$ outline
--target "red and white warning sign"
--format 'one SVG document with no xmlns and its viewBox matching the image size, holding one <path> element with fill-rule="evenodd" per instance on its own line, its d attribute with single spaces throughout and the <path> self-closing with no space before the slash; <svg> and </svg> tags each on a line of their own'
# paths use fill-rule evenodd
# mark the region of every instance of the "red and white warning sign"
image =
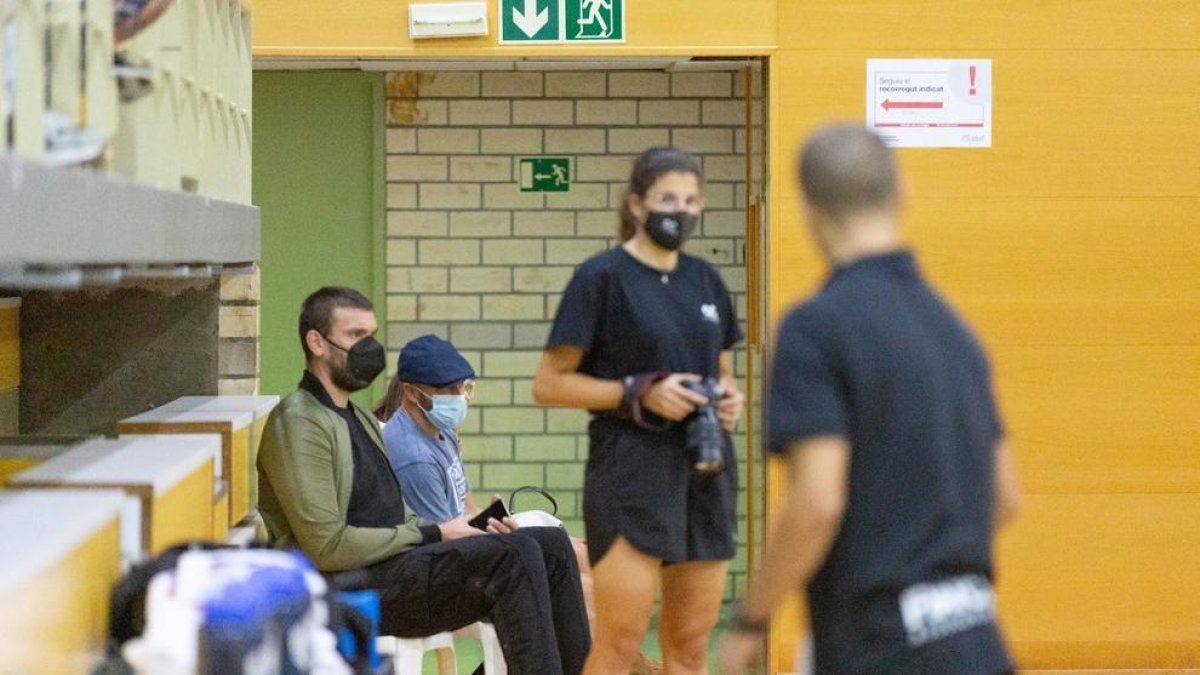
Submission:
<svg viewBox="0 0 1200 675">
<path fill-rule="evenodd" d="M 992 71 L 990 59 L 867 59 L 866 108 L 867 125 L 893 147 L 992 147 Z"/>
</svg>

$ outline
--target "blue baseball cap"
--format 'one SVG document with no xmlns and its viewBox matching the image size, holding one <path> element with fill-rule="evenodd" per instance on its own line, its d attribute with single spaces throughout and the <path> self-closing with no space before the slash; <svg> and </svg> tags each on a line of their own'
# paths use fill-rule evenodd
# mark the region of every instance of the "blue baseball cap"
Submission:
<svg viewBox="0 0 1200 675">
<path fill-rule="evenodd" d="M 398 379 L 405 382 L 441 387 L 453 384 L 477 376 L 469 363 L 456 349 L 451 343 L 432 334 L 427 334 L 413 339 L 402 348 L 398 357 L 397 372 Z"/>
</svg>

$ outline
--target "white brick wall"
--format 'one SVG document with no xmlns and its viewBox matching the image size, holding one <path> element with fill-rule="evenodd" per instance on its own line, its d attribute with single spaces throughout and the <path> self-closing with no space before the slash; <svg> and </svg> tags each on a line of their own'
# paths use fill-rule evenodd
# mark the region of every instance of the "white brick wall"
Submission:
<svg viewBox="0 0 1200 675">
<path fill-rule="evenodd" d="M 573 101 L 553 100 L 527 100 L 513 102 L 513 125 L 571 125 L 574 120 L 574 105 Z"/>
<path fill-rule="evenodd" d="M 637 124 L 637 102 L 633 100 L 619 100 L 605 99 L 603 100 L 580 100 L 575 105 L 576 123 L 580 125 L 597 126 L 632 125 Z"/>
<path fill-rule="evenodd" d="M 546 129 L 545 152 L 550 153 L 581 154 L 602 154 L 606 152 L 606 131 L 602 129 Z"/>
<path fill-rule="evenodd" d="M 480 149 L 480 131 L 475 129 L 443 128 L 424 128 L 416 131 L 416 152 L 426 154 L 445 154 L 449 153 L 466 154 L 478 153 Z"/>
<path fill-rule="evenodd" d="M 590 98 L 603 98 L 607 96 L 607 74 L 601 73 L 587 72 L 589 73 L 550 73 L 545 75 L 546 85 L 546 96 L 551 97 L 577 99 Z"/>
<path fill-rule="evenodd" d="M 415 128 L 388 128 L 386 136 L 386 149 L 388 153 L 411 153 L 416 152 L 416 144 L 417 132 Z"/>
<path fill-rule="evenodd" d="M 413 155 L 394 155 L 387 158 L 386 169 L 389 180 L 396 181 L 445 181 L 448 177 L 448 159 L 444 157 L 425 157 Z"/>
<path fill-rule="evenodd" d="M 648 146 L 675 145 L 699 156 L 706 172 L 706 211 L 700 231 L 687 250 L 719 266 L 743 318 L 745 309 L 744 232 L 744 111 L 742 73 L 609 72 L 392 73 L 388 76 L 387 185 L 388 218 L 386 323 L 389 361 L 408 339 L 431 332 L 453 340 L 480 372 L 477 395 L 463 432 L 468 474 L 484 494 L 531 483 L 553 486 L 569 527 L 582 535 L 579 487 L 587 452 L 585 412 L 537 408 L 531 400 L 530 383 L 563 290 L 578 263 L 614 244 L 618 208 L 633 158 Z M 565 156 L 571 161 L 572 189 L 562 193 L 522 193 L 517 183 L 520 157 Z M 745 357 L 738 354 L 738 373 L 744 373 Z"/>
<path fill-rule="evenodd" d="M 387 209 L 415 209 L 417 206 L 417 193 L 416 184 L 389 184 L 387 187 Z"/>
<path fill-rule="evenodd" d="M 500 99 L 518 97 L 540 97 L 543 92 L 543 77 L 538 73 L 506 72 L 488 72 L 482 74 L 482 97 Z"/>
<path fill-rule="evenodd" d="M 667 73 L 657 72 L 631 71 L 633 72 L 615 72 L 608 75 L 609 95 L 615 97 L 646 98 L 655 98 L 664 96 L 669 93 L 671 76 Z"/>
<path fill-rule="evenodd" d="M 451 100 L 449 104 L 449 124 L 456 126 L 487 125 L 507 125 L 511 118 L 511 107 L 508 100 Z"/>
<path fill-rule="evenodd" d="M 512 281 L 513 273 L 510 267 L 457 267 L 450 270 L 450 291 L 454 293 L 500 293 L 510 291 L 513 285 Z"/>
<path fill-rule="evenodd" d="M 420 237 L 427 237 L 448 236 L 448 213 L 444 212 L 425 210 L 389 210 L 387 217 L 387 227 L 388 237 L 410 239 Z M 417 186 L 413 185 L 414 193 Z"/>
</svg>

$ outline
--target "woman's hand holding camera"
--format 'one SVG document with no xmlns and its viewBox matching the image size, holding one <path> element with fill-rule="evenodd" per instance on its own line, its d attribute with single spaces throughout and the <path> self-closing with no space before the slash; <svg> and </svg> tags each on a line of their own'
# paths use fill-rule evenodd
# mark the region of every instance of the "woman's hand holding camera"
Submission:
<svg viewBox="0 0 1200 675">
<path fill-rule="evenodd" d="M 648 388 L 641 398 L 642 407 L 666 419 L 677 422 L 682 421 L 699 406 L 709 402 L 706 397 L 683 386 L 683 382 L 700 382 L 703 378 L 697 375 L 688 373 L 676 373 L 663 378 Z M 743 412 L 745 399 L 732 376 L 723 376 L 720 381 L 723 394 L 715 403 L 717 416 L 723 428 L 729 431 L 734 430 Z"/>
<path fill-rule="evenodd" d="M 744 410 L 744 396 L 737 387 L 735 378 L 728 376 L 724 376 L 720 380 L 724 395 L 716 404 L 716 414 L 723 428 L 729 431 L 733 432 Z"/>
<path fill-rule="evenodd" d="M 674 373 L 660 380 L 647 389 L 640 399 L 642 407 L 666 419 L 676 422 L 682 421 L 695 410 L 697 406 L 708 402 L 707 398 L 684 387 L 680 382 L 687 381 L 699 382 L 703 379 L 699 375 L 687 373 Z"/>
</svg>

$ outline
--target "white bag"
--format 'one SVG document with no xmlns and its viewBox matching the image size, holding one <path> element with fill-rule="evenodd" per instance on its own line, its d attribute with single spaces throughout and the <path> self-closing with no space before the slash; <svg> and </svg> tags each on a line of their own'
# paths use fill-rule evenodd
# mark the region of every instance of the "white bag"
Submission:
<svg viewBox="0 0 1200 675">
<path fill-rule="evenodd" d="M 517 488 L 510 496 L 508 502 L 508 509 L 513 519 L 522 527 L 563 527 L 563 522 L 556 517 L 557 509 L 557 502 L 549 492 L 539 487 L 530 485 Z M 549 513 L 543 510 L 528 510 L 518 512 L 514 510 L 515 498 L 520 492 L 536 492 L 549 501 L 554 513 Z"/>
</svg>

